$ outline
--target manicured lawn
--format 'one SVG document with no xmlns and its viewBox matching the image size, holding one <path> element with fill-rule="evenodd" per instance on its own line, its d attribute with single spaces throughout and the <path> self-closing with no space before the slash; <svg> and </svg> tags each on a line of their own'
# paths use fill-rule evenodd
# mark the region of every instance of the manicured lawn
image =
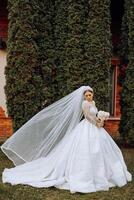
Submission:
<svg viewBox="0 0 134 200">
<path fill-rule="evenodd" d="M 60 190 L 56 188 L 53 187 L 49 188 L 38 189 L 28 186 L 16 185 L 18 186 L 12 186 L 9 184 L 3 184 L 0 178 L 0 200 L 70 200 L 120 200 L 134 200 L 134 179 L 126 185 L 120 188 L 118 187 L 110 188 L 110 190 L 105 192 L 100 191 L 100 192 L 84 194 L 78 193 L 72 194 L 67 190 Z M 129 149 L 121 148 L 122 151 L 124 156 L 125 161 L 127 165 L 128 169 L 133 175 L 134 177 L 134 149 Z M 9 168 L 13 165 L 4 154 L 0 151 L 0 174 L 1 174 L 4 168 Z"/>
</svg>

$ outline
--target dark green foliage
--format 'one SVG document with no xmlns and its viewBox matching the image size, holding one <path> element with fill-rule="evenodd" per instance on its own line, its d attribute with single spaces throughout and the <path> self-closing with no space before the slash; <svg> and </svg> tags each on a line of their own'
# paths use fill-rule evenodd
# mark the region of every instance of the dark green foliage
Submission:
<svg viewBox="0 0 134 200">
<path fill-rule="evenodd" d="M 121 37 L 119 47 L 119 55 L 122 59 L 127 61 L 128 59 L 128 31 L 129 33 L 128 26 L 128 17 L 127 19 L 130 3 L 130 1 L 125 1 L 124 4 L 124 14 L 122 18 L 121 34 Z"/>
<path fill-rule="evenodd" d="M 34 1 L 26 0 L 16 1 L 10 0 L 9 2 L 8 0 L 9 19 L 8 51 L 7 66 L 5 70 L 6 78 L 6 85 L 5 90 L 7 98 L 7 106 L 9 114 L 13 119 L 14 125 L 14 130 L 18 129 L 25 122 L 42 108 L 50 103 L 51 95 L 51 90 L 50 86 L 51 82 L 51 71 L 52 59 L 51 59 L 53 52 L 53 44 L 51 36 L 50 38 L 51 28 L 52 30 L 50 20 L 52 11 L 50 11 L 51 5 L 50 1 L 40 1 L 36 0 Z"/>
<path fill-rule="evenodd" d="M 94 89 L 96 96 L 96 101 L 99 106 L 99 109 L 109 110 L 109 106 L 108 102 L 110 101 L 110 95 L 109 93 L 111 89 L 110 80 L 111 55 L 111 48 L 112 50 L 111 43 L 110 21 L 110 0 L 90 0 L 89 3 L 89 13 L 87 21 L 87 30 L 85 40 L 85 56 L 84 61 L 85 59 L 84 68 L 85 66 L 86 83 L 92 86 Z"/>
<path fill-rule="evenodd" d="M 125 14 L 127 19 L 128 33 L 128 44 L 125 46 L 129 45 L 128 46 L 124 52 L 124 58 L 128 57 L 128 64 L 126 70 L 126 74 L 125 79 L 123 85 L 121 107 L 122 114 L 121 116 L 120 131 L 122 138 L 128 143 L 133 143 L 134 145 L 134 121 L 133 123 L 134 117 L 134 84 L 133 80 L 134 74 L 134 1 L 132 0 L 126 1 L 127 4 L 125 5 L 129 4 L 129 10 L 127 6 L 126 12 Z"/>
<path fill-rule="evenodd" d="M 68 32 L 65 44 L 65 57 L 63 61 L 64 71 L 64 80 L 66 84 L 66 89 L 64 85 L 62 88 L 64 95 L 76 89 L 82 85 L 85 85 L 84 76 L 85 76 L 85 72 L 83 67 L 84 65 L 84 42 L 85 44 L 84 36 L 86 31 L 85 29 L 85 25 L 87 13 L 88 12 L 87 8 L 88 6 L 87 1 L 73 0 L 69 0 L 67 21 L 68 27 Z"/>
<path fill-rule="evenodd" d="M 110 76 L 109 72 L 111 64 L 111 44 L 110 21 L 110 0 L 102 1 L 92 1 L 82 0 L 84 1 L 69 0 L 67 5 L 64 9 L 64 13 L 60 12 L 60 18 L 59 16 L 61 27 L 61 35 L 59 31 L 58 33 L 63 39 L 62 43 L 58 42 L 63 47 L 61 52 L 59 54 L 60 63 L 58 71 L 57 78 L 59 85 L 60 85 L 59 90 L 62 95 L 65 95 L 82 85 L 90 85 L 95 90 L 96 98 L 100 108 L 104 109 L 108 109 L 109 96 L 110 96 L 109 92 L 110 88 L 109 80 Z"/>
<path fill-rule="evenodd" d="M 9 115 L 14 119 L 14 130 L 18 129 L 23 124 L 36 113 L 44 107 L 50 104 L 56 100 L 76 89 L 82 85 L 90 85 L 95 90 L 95 100 L 97 102 L 99 109 L 108 109 L 110 84 L 110 79 L 111 53 L 110 13 L 110 0 L 80 0 L 48 0 L 35 1 L 25 0 L 8 0 L 9 20 L 8 53 L 8 62 L 5 73 L 6 73 L 6 85 L 5 89 L 7 98 L 7 104 Z"/>
<path fill-rule="evenodd" d="M 65 74 L 64 67 L 63 62 L 64 64 L 65 54 L 65 46 L 66 40 L 68 33 L 68 26 L 67 22 L 68 10 L 68 0 L 55 0 L 54 9 L 53 28 L 54 37 L 55 49 L 55 54 L 54 56 L 55 64 L 53 68 L 53 74 L 52 78 L 53 84 L 53 93 L 55 100 L 57 100 L 64 96 L 63 87 L 65 91 L 66 89 Z"/>
<path fill-rule="evenodd" d="M 42 96 L 42 106 L 45 107 L 52 103 L 55 99 L 54 98 L 53 92 L 53 88 L 52 71 L 55 65 L 54 63 L 55 49 L 55 44 L 54 40 L 53 27 L 54 9 L 54 4 L 53 0 L 48 0 L 50 1 L 44 0 L 38 2 L 38 7 L 37 8 L 39 17 L 37 18 L 36 25 L 39 34 L 37 40 L 36 40 L 39 50 L 37 54 L 38 58 L 38 65 L 40 66 L 41 70 L 39 71 L 39 75 L 43 80 L 43 88 L 40 92 Z"/>
</svg>

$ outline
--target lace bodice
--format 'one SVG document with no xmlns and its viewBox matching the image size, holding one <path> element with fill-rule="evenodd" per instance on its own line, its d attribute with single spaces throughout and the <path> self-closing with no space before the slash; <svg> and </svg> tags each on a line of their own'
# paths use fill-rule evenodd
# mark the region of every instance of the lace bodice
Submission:
<svg viewBox="0 0 134 200">
<path fill-rule="evenodd" d="M 89 102 L 86 100 L 85 99 L 82 103 L 82 108 L 84 116 L 87 120 L 94 124 L 96 124 L 96 119 L 97 119 L 96 115 L 98 111 L 97 107 L 95 106 L 95 102 L 93 102 L 95 101 Z"/>
</svg>

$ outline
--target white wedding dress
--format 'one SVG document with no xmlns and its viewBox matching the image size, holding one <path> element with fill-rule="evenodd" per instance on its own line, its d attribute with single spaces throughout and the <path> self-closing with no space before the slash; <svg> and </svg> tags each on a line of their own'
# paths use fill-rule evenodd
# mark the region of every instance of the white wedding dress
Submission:
<svg viewBox="0 0 134 200">
<path fill-rule="evenodd" d="M 117 186 L 121 187 L 128 183 L 126 182 L 132 180 L 132 175 L 128 171 L 121 151 L 112 138 L 108 133 L 103 127 L 99 128 L 95 125 L 96 114 L 98 110 L 96 106 L 90 102 L 84 100 L 82 106 L 85 118 L 81 120 L 68 136 L 65 135 L 62 139 L 52 150 L 46 157 L 42 157 L 37 159 L 20 165 L 9 169 L 4 170 L 2 175 L 2 179 L 4 183 L 10 183 L 13 185 L 20 184 L 29 185 L 35 187 L 48 187 L 53 186 L 60 189 L 66 189 L 73 193 L 77 192 L 86 193 L 94 192 L 103 190 L 106 191 L 111 187 Z"/>
</svg>

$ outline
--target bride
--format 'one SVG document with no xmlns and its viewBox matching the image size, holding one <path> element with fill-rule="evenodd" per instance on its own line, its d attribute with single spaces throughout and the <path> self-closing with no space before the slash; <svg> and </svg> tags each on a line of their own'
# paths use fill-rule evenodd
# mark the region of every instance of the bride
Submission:
<svg viewBox="0 0 134 200">
<path fill-rule="evenodd" d="M 60 189 L 70 190 L 71 193 L 79 192 L 83 193 L 87 193 L 99 191 L 107 191 L 111 187 L 117 186 L 121 187 L 128 183 L 126 182 L 132 180 L 132 176 L 128 171 L 121 151 L 107 131 L 104 129 L 97 116 L 98 110 L 93 99 L 94 92 L 90 86 L 82 86 L 76 90 L 42 110 L 33 117 L 11 136 L 1 147 L 2 151 L 12 160 L 15 166 L 10 169 L 4 169 L 2 176 L 3 183 L 10 183 L 13 185 L 20 184 L 29 185 L 35 187 L 49 187 L 53 186 Z M 83 113 L 84 115 L 84 119 L 82 119 Z"/>
</svg>

